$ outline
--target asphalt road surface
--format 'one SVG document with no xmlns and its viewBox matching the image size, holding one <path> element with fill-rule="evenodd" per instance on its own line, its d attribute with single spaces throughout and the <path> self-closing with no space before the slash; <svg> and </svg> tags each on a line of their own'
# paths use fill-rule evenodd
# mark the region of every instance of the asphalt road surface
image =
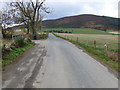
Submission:
<svg viewBox="0 0 120 90">
<path fill-rule="evenodd" d="M 39 44 L 33 48 L 28 52 L 23 57 L 19 62 L 11 66 L 8 66 L 9 69 L 5 72 L 3 74 L 3 87 L 6 88 L 11 88 L 9 87 L 16 88 L 118 88 L 118 80 L 116 76 L 109 71 L 109 69 L 93 58 L 87 54 L 81 49 L 77 48 L 76 46 L 71 43 L 64 40 L 56 37 L 52 34 L 49 34 L 49 38 L 46 40 L 38 41 L 34 41 Z"/>
</svg>

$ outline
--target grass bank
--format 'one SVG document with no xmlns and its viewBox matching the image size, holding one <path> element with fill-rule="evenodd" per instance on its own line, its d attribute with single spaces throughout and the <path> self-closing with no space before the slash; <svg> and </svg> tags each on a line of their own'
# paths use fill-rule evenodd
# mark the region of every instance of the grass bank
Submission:
<svg viewBox="0 0 120 90">
<path fill-rule="evenodd" d="M 48 38 L 48 33 L 39 33 L 41 34 L 37 34 L 37 40 L 44 40 Z M 30 36 L 32 40 L 34 39 L 32 35 Z"/>
<path fill-rule="evenodd" d="M 85 44 L 77 42 L 73 40 L 67 39 L 61 36 L 54 34 L 54 35 L 58 37 L 66 40 L 80 47 L 81 47 L 91 55 L 94 56 L 97 60 L 101 60 L 99 61 L 110 67 L 119 72 L 120 72 L 120 68 L 119 70 L 120 66 L 120 63 L 116 61 L 111 60 L 109 57 L 101 52 L 100 52 L 92 47 L 93 46 L 88 46 Z"/>
<path fill-rule="evenodd" d="M 48 33 L 44 34 L 40 34 L 42 35 L 37 39 L 41 40 L 44 40 L 48 38 Z"/>
<path fill-rule="evenodd" d="M 26 43 L 24 47 L 17 48 L 13 50 L 11 50 L 9 54 L 2 58 L 2 67 L 4 71 L 4 67 L 9 64 L 13 62 L 19 57 L 23 55 L 24 53 L 25 52 L 29 49 L 35 45 L 35 43 L 33 42 L 24 42 Z"/>
</svg>

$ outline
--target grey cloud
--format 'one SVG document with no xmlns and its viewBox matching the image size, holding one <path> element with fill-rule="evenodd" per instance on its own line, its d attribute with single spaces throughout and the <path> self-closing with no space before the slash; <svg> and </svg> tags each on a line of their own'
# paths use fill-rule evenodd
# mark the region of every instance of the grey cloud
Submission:
<svg viewBox="0 0 120 90">
<path fill-rule="evenodd" d="M 89 4 L 92 8 L 93 6 L 95 10 L 100 9 L 101 9 L 104 4 L 102 3 L 87 2 L 80 2 L 76 3 L 64 2 L 47 2 L 46 5 L 47 6 L 51 9 L 52 13 L 48 15 L 47 15 L 46 19 L 54 19 L 63 17 L 68 16 L 76 15 L 85 14 L 90 14 L 88 13 L 86 12 L 88 11 L 84 11 L 83 6 L 87 4 Z M 94 12 L 90 12 L 93 13 L 94 15 Z"/>
<path fill-rule="evenodd" d="M 51 3 L 46 3 L 46 6 L 48 6 L 50 9 L 53 9 L 51 10 L 52 12 L 50 15 L 47 15 L 47 17 L 48 19 L 56 19 L 56 18 L 64 17 L 64 16 L 71 16 L 72 15 L 78 14 L 78 11 L 80 11 L 80 8 L 83 8 L 81 7 L 82 4 L 76 5 L 76 4 L 72 4 L 72 3 L 62 3 L 61 1 L 60 3 L 55 3 L 55 2 L 52 3 L 52 2 Z M 79 13 L 80 14 L 80 13 Z"/>
</svg>

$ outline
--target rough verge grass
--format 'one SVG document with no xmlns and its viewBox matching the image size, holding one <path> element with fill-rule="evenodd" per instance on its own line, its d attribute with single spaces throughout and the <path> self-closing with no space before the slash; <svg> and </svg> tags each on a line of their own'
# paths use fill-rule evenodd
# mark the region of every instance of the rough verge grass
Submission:
<svg viewBox="0 0 120 90">
<path fill-rule="evenodd" d="M 95 49 L 93 48 L 95 47 L 88 46 L 85 44 L 81 43 L 68 39 L 67 39 L 63 37 L 53 33 L 54 35 L 58 37 L 68 41 L 80 47 L 81 47 L 91 55 L 94 56 L 97 60 L 101 60 L 99 61 L 101 62 L 108 66 L 112 68 L 118 72 L 120 72 L 120 68 L 119 70 L 120 66 L 120 63 L 116 61 L 111 60 L 108 56 L 101 52 L 99 52 Z"/>
<path fill-rule="evenodd" d="M 39 33 L 41 34 L 37 34 L 36 38 L 37 36 L 37 40 L 44 40 L 48 38 L 48 33 Z M 31 39 L 33 39 L 33 35 L 30 35 Z"/>
<path fill-rule="evenodd" d="M 13 50 L 11 50 L 9 54 L 2 58 L 2 68 L 4 71 L 4 67 L 9 64 L 15 61 L 16 59 L 17 58 L 23 55 L 23 53 L 29 49 L 36 44 L 33 42 L 25 42 L 25 46 L 23 47 L 17 48 Z"/>
</svg>

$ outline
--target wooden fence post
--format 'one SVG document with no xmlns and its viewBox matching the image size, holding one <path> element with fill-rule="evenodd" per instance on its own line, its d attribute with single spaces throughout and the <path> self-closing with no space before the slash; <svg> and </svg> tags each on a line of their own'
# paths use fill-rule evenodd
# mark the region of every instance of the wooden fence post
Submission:
<svg viewBox="0 0 120 90">
<path fill-rule="evenodd" d="M 69 39 L 68 35 L 67 38 L 68 39 Z"/>
<path fill-rule="evenodd" d="M 87 39 L 86 43 L 87 47 L 89 45 L 89 41 Z"/>
<path fill-rule="evenodd" d="M 94 40 L 94 49 L 96 49 L 96 40 Z"/>
<path fill-rule="evenodd" d="M 106 54 L 108 50 L 108 44 L 106 43 L 104 44 L 105 50 Z"/>
<path fill-rule="evenodd" d="M 72 35 L 71 37 L 71 42 L 72 40 Z"/>
<path fill-rule="evenodd" d="M 78 41 L 78 36 L 77 38 L 77 43 Z"/>
</svg>

